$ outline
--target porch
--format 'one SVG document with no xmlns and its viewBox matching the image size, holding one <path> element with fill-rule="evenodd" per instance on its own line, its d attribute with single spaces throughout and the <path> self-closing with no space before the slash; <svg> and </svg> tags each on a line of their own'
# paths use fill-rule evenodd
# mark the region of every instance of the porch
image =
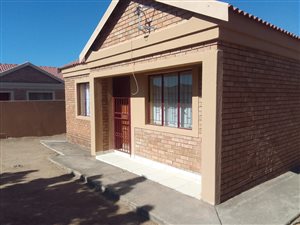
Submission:
<svg viewBox="0 0 300 225">
<path fill-rule="evenodd" d="M 96 123 L 91 123 L 92 128 L 96 130 L 94 140 L 95 145 L 93 154 L 99 160 L 153 181 L 197 199 L 201 199 L 201 128 L 202 122 L 201 118 L 202 112 L 202 69 L 200 64 L 195 66 L 176 68 L 171 70 L 148 73 L 137 74 L 136 78 L 131 75 L 98 78 L 94 79 L 94 110 Z"/>
<path fill-rule="evenodd" d="M 170 187 L 175 190 L 179 190 L 183 193 L 187 193 L 194 198 L 204 198 L 205 194 L 210 197 L 215 194 L 215 187 L 204 181 L 214 182 L 214 169 L 205 169 L 215 163 L 213 151 L 202 151 L 204 138 L 208 143 L 215 144 L 214 135 L 209 135 L 213 131 L 214 118 L 213 113 L 215 109 L 211 103 L 211 92 L 216 91 L 210 87 L 211 75 L 216 67 L 211 67 L 210 63 L 204 64 L 205 60 L 209 61 L 210 57 L 201 60 L 201 55 L 197 54 L 194 64 L 184 65 L 179 65 L 169 68 L 158 68 L 148 71 L 136 71 L 134 75 L 130 73 L 118 73 L 114 69 L 111 74 L 102 70 L 92 71 L 90 80 L 91 88 L 91 152 L 94 157 L 112 149 L 127 153 L 131 161 L 126 161 L 124 169 L 143 176 Z M 154 161 L 159 164 L 186 172 L 182 176 L 183 180 L 170 177 L 174 182 L 164 179 L 155 179 L 155 175 L 163 172 L 154 170 L 145 175 L 145 171 L 131 170 L 131 167 L 142 168 L 140 164 L 146 161 L 134 161 L 140 157 Z M 115 156 L 109 157 L 112 162 L 104 161 L 122 168 L 121 163 Z M 197 179 L 186 181 L 187 173 L 197 174 Z M 202 92 L 206 93 L 206 110 L 203 106 Z M 203 119 L 206 114 L 207 120 Z M 208 84 L 203 86 L 202 82 Z M 202 56 L 211 55 L 208 53 Z"/>
<path fill-rule="evenodd" d="M 141 157 L 137 156 L 131 157 L 127 154 L 119 151 L 113 151 L 103 154 L 97 155 L 95 158 L 103 162 L 120 168 L 130 172 L 137 175 L 145 177 L 150 180 L 153 181 L 187 195 L 201 200 L 201 175 L 188 172 L 179 169 L 163 164 Z"/>
</svg>

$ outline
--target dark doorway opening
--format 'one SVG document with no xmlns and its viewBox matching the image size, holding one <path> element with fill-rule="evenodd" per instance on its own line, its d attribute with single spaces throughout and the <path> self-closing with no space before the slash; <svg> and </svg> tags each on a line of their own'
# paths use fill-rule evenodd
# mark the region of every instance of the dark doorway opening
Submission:
<svg viewBox="0 0 300 225">
<path fill-rule="evenodd" d="M 130 134 L 131 136 L 130 123 L 130 76 L 120 77 L 113 78 L 113 101 L 114 111 L 113 109 L 114 115 L 114 141 L 115 149 L 129 154 L 131 153 L 131 139 Z"/>
</svg>

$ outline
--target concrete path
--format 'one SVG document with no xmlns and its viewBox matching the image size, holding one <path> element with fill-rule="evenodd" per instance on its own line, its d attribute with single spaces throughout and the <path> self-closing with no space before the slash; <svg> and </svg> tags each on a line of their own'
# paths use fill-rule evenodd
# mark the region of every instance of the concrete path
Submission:
<svg viewBox="0 0 300 225">
<path fill-rule="evenodd" d="M 142 177 L 116 167 L 97 160 L 89 156 L 89 152 L 77 146 L 66 142 L 42 141 L 42 144 L 55 151 L 61 154 L 49 159 L 53 162 L 85 179 L 91 184 L 102 190 L 104 194 L 111 198 L 117 199 L 126 203 L 141 214 L 148 217 L 154 221 L 163 224 L 287 224 L 300 214 L 300 174 L 289 172 L 283 175 L 256 187 L 216 207 L 216 208 L 200 200 L 195 199 Z"/>
</svg>

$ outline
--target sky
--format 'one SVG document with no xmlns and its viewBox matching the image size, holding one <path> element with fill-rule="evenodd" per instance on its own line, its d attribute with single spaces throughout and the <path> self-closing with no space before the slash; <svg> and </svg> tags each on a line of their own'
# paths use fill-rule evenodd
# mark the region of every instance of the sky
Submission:
<svg viewBox="0 0 300 225">
<path fill-rule="evenodd" d="M 59 67 L 77 59 L 79 55 L 101 18 L 110 3 L 110 0 L 52 0 L 0 0 L 0 29 L 1 33 L 0 42 L 0 63 L 11 63 L 20 64 L 28 61 L 36 65 L 43 66 L 54 66 Z M 293 33 L 300 36 L 300 0 L 225 0 L 229 3 Z"/>
</svg>

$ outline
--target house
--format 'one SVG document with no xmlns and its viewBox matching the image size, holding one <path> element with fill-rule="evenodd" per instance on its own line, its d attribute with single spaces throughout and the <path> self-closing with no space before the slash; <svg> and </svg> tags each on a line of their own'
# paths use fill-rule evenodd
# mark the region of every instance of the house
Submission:
<svg viewBox="0 0 300 225">
<path fill-rule="evenodd" d="M 44 136 L 65 133 L 66 128 L 65 115 L 64 86 L 64 82 L 62 76 L 55 67 L 39 67 L 28 62 L 20 65 L 14 64 L 0 64 L 0 138 L 32 136 Z"/>
<path fill-rule="evenodd" d="M 14 64 L 0 64 L 0 101 L 27 100 L 64 100 L 64 84 L 62 75 L 59 73 L 57 68 L 53 67 L 38 67 L 28 62 L 20 65 Z"/>
<path fill-rule="evenodd" d="M 299 37 L 232 6 L 218 1 L 203 1 L 127 0 L 117 1 L 113 0 L 79 57 L 78 61 L 61 68 L 65 80 L 67 120 L 67 137 L 69 141 L 90 148 L 92 155 L 113 149 L 169 165 L 176 168 L 202 175 L 202 199 L 211 204 L 218 204 L 265 181 L 273 178 L 300 164 L 300 59 L 300 42 Z"/>
</svg>

